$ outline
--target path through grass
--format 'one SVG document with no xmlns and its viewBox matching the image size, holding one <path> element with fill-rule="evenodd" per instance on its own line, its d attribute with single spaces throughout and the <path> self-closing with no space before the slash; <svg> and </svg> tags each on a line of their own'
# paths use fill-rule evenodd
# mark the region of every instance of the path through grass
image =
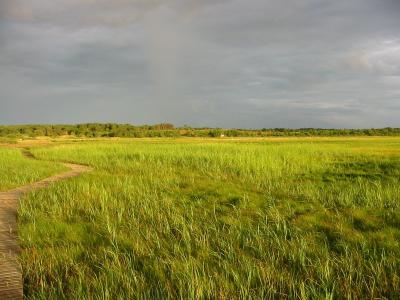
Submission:
<svg viewBox="0 0 400 300">
<path fill-rule="evenodd" d="M 16 187 L 37 181 L 64 170 L 67 169 L 59 164 L 48 162 L 38 161 L 29 159 L 23 156 L 20 149 L 12 149 L 0 147 L 0 191 L 4 191 Z"/>
</svg>

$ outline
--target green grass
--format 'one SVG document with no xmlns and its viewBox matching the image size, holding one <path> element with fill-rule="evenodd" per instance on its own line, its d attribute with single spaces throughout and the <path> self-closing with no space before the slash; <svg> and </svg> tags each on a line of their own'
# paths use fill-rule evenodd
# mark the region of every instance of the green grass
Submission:
<svg viewBox="0 0 400 300">
<path fill-rule="evenodd" d="M 252 298 L 327 299 L 350 298 L 355 299 L 400 298 L 400 138 L 336 139 L 285 139 L 253 142 L 182 140 L 92 142 L 34 149 L 35 156 L 47 160 L 76 162 L 92 165 L 94 170 L 77 178 L 58 183 L 47 189 L 31 193 L 22 203 L 19 211 L 20 235 L 23 250 L 21 259 L 24 275 L 25 294 L 30 298 L 48 299 L 126 299 L 131 298 L 168 299 L 248 299 Z"/>
<path fill-rule="evenodd" d="M 50 162 L 37 161 L 24 157 L 19 149 L 9 149 L 0 147 L 0 191 L 4 191 L 16 187 L 40 180 L 61 171 L 65 170 L 64 166 Z"/>
</svg>

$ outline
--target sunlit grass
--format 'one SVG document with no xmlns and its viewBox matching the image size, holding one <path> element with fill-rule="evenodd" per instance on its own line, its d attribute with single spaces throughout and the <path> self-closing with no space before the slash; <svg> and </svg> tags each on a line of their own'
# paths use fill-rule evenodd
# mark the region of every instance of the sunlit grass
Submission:
<svg viewBox="0 0 400 300">
<path fill-rule="evenodd" d="M 2 191 L 37 181 L 66 169 L 61 165 L 49 162 L 37 161 L 30 159 L 24 157 L 19 149 L 8 149 L 0 147 L 0 191 Z"/>
<path fill-rule="evenodd" d="M 20 210 L 20 235 L 23 247 L 22 260 L 26 295 L 33 298 L 161 298 L 180 299 L 291 298 L 305 299 L 370 298 L 398 298 L 400 289 L 399 239 L 400 235 L 400 139 L 339 139 L 335 138 L 258 141 L 229 141 L 170 140 L 94 142 L 34 149 L 35 155 L 45 160 L 66 161 L 88 164 L 95 168 L 92 172 L 32 194 L 23 201 Z"/>
</svg>

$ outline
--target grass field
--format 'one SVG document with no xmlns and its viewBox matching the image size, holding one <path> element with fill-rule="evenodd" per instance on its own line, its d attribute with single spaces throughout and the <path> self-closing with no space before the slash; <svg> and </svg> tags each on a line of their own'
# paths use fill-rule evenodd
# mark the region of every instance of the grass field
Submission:
<svg viewBox="0 0 400 300">
<path fill-rule="evenodd" d="M 47 189 L 33 192 L 23 200 L 19 211 L 20 235 L 23 250 L 21 258 L 24 273 L 25 295 L 30 298 L 49 299 L 118 299 L 138 298 L 161 299 L 243 299 L 278 298 L 301 299 L 361 299 L 384 298 L 399 299 L 400 293 L 400 138 L 318 138 L 290 139 L 262 140 L 122 140 L 73 143 L 32 149 L 34 155 L 43 160 L 76 162 L 93 166 L 94 170 L 80 177 L 58 183 Z M 10 156 L 11 164 L 20 169 L 14 152 Z"/>
<path fill-rule="evenodd" d="M 4 191 L 16 187 L 33 182 L 34 182 L 61 171 L 66 169 L 62 165 L 46 162 L 41 162 L 29 159 L 23 156 L 19 149 L 9 149 L 0 147 L 0 191 Z"/>
</svg>

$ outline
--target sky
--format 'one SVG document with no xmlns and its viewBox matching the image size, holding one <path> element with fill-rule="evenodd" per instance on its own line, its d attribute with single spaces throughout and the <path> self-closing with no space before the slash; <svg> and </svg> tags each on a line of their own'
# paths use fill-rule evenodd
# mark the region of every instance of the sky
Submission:
<svg viewBox="0 0 400 300">
<path fill-rule="evenodd" d="M 141 124 L 168 122 L 178 125 L 247 128 L 304 127 L 341 128 L 400 127 L 400 0 L 194 0 L 0 0 L 0 124 L 110 122 Z"/>
</svg>

